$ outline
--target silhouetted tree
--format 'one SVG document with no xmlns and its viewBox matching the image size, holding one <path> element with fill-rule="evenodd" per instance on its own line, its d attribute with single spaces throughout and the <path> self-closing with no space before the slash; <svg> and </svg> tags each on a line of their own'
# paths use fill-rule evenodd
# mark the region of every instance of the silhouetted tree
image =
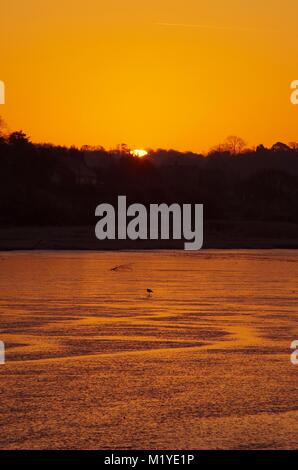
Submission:
<svg viewBox="0 0 298 470">
<path fill-rule="evenodd" d="M 9 144 L 17 146 L 23 146 L 29 144 L 29 139 L 26 134 L 22 131 L 17 131 L 10 134 L 8 140 Z"/>
<path fill-rule="evenodd" d="M 287 152 L 291 150 L 289 146 L 282 142 L 276 142 L 271 148 L 272 151 L 275 152 Z"/>
<path fill-rule="evenodd" d="M 236 155 L 240 154 L 243 150 L 246 144 L 244 140 L 240 137 L 236 136 L 228 136 L 225 143 L 225 150 L 229 151 L 232 155 Z"/>
</svg>

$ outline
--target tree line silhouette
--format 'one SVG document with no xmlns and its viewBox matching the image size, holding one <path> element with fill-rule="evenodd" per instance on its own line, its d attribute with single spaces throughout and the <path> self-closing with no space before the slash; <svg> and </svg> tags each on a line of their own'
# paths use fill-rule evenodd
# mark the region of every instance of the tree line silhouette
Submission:
<svg viewBox="0 0 298 470">
<path fill-rule="evenodd" d="M 0 139 L 0 226 L 95 225 L 94 208 L 101 202 L 116 203 L 117 195 L 126 195 L 129 203 L 138 202 L 146 205 L 152 203 L 203 203 L 205 221 L 266 221 L 298 223 L 297 199 L 298 195 L 298 143 L 287 144 L 279 142 L 269 148 L 260 145 L 254 149 L 246 149 L 244 141 L 236 136 L 229 137 L 224 144 L 215 147 L 206 155 L 162 149 L 151 151 L 143 158 L 137 158 L 130 155 L 128 147 L 123 144 L 116 149 L 107 151 L 102 147 L 85 146 L 81 148 L 32 143 L 23 131 L 9 133 L 1 132 Z"/>
</svg>

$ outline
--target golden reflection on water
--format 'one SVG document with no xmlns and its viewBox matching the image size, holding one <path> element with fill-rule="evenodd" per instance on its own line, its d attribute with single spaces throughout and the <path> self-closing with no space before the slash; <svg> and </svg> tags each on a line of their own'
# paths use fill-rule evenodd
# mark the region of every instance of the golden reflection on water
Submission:
<svg viewBox="0 0 298 470">
<path fill-rule="evenodd" d="M 294 251 L 241 251 L 169 252 L 67 252 L 1 253 L 0 258 L 0 291 L 1 339 L 6 343 L 6 366 L 0 366 L 2 432 L 0 439 L 0 448 L 159 448 L 195 449 L 199 448 L 297 448 L 297 368 L 290 363 L 290 343 L 298 338 L 297 317 L 297 291 L 298 254 Z M 147 288 L 153 289 L 153 295 L 148 297 Z"/>
</svg>

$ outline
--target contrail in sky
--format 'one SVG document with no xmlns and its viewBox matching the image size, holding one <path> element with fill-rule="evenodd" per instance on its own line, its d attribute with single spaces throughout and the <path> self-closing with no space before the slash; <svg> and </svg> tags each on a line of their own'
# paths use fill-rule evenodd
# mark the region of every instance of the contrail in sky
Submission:
<svg viewBox="0 0 298 470">
<path fill-rule="evenodd" d="M 175 23 L 157 22 L 156 25 L 170 27 L 177 27 L 196 28 L 200 29 L 219 30 L 229 30 L 234 31 L 232 30 L 241 31 L 261 31 L 261 29 L 260 28 L 256 28 L 227 26 L 222 26 L 195 24 Z M 267 29 L 263 29 L 263 31 L 270 31 Z M 275 30 L 269 30 L 272 31 L 277 31 Z"/>
</svg>

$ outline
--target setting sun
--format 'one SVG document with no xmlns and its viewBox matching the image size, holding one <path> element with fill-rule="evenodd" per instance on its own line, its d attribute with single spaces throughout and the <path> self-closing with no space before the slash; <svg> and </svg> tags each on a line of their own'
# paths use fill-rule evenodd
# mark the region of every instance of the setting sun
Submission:
<svg viewBox="0 0 298 470">
<path fill-rule="evenodd" d="M 130 154 L 135 157 L 141 158 L 149 154 L 148 153 L 146 150 L 140 149 L 135 149 L 130 151 Z"/>
</svg>

